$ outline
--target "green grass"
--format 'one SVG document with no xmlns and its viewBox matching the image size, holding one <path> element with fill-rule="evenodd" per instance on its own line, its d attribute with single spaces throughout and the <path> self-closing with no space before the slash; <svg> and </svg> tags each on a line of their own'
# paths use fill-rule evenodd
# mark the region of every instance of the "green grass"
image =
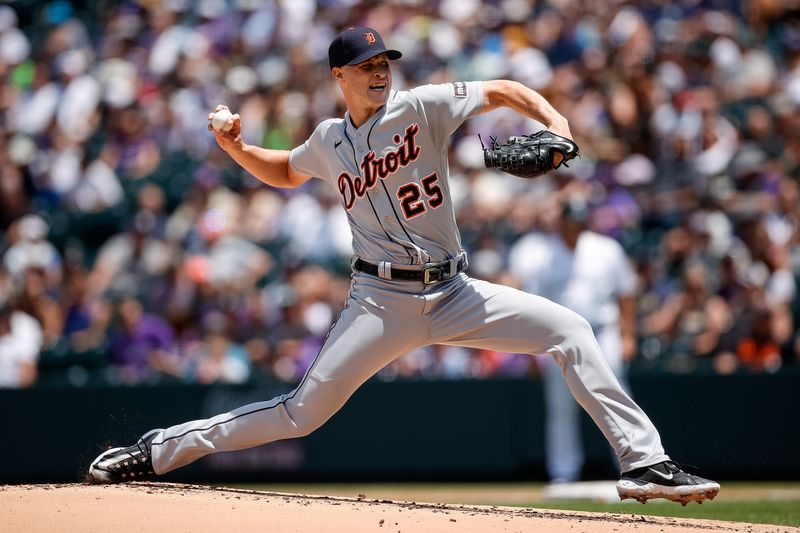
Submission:
<svg viewBox="0 0 800 533">
<path fill-rule="evenodd" d="M 702 505 L 694 503 L 685 507 L 669 502 L 652 502 L 645 505 L 639 504 L 603 504 L 587 502 L 540 502 L 534 505 L 538 508 L 643 515 L 707 519 L 793 526 L 800 526 L 800 501 L 775 501 L 753 500 L 751 501 L 722 501 L 708 502 Z"/>
<path fill-rule="evenodd" d="M 684 507 L 677 503 L 656 500 L 644 505 L 631 501 L 616 503 L 598 503 L 587 501 L 546 501 L 541 498 L 544 485 L 540 483 L 441 483 L 403 483 L 303 484 L 270 484 L 228 485 L 246 489 L 277 492 L 355 497 L 363 494 L 369 499 L 386 499 L 406 501 L 525 507 L 596 512 L 720 520 L 753 523 L 782 525 L 800 527 L 800 483 L 793 482 L 773 483 L 724 482 L 719 496 L 713 501 L 700 505 L 692 503 Z"/>
</svg>

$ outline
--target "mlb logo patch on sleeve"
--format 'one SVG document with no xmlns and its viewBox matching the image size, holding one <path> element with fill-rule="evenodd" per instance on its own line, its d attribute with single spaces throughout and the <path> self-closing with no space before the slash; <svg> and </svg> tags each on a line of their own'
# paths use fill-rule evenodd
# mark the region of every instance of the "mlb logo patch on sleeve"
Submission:
<svg viewBox="0 0 800 533">
<path fill-rule="evenodd" d="M 453 82 L 453 96 L 459 98 L 463 98 L 467 97 L 467 86 L 465 82 Z"/>
</svg>

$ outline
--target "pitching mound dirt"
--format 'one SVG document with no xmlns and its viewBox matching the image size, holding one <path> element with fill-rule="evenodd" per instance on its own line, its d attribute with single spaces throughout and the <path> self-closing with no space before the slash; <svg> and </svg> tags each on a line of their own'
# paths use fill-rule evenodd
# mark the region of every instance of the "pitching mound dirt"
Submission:
<svg viewBox="0 0 800 533">
<path fill-rule="evenodd" d="M 118 533 L 137 532 L 248 532 L 353 533 L 367 532 L 434 533 L 473 533 L 500 532 L 577 533 L 583 531 L 596 533 L 651 533 L 703 531 L 744 531 L 755 533 L 776 531 L 776 526 L 593 513 L 584 513 L 500 507 L 449 505 L 260 492 L 232 489 L 214 489 L 201 486 L 160 483 L 136 483 L 110 486 L 66 485 L 24 485 L 0 487 L 0 532 L 18 533 L 55 532 L 67 533 L 104 532 Z M 800 532 L 798 528 L 779 527 L 781 531 Z"/>
</svg>

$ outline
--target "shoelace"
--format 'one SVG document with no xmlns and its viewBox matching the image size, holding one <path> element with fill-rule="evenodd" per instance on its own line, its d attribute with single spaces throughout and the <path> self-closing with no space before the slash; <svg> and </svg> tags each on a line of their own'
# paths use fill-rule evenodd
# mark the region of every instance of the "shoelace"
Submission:
<svg viewBox="0 0 800 533">
<path fill-rule="evenodd" d="M 135 465 L 146 465 L 149 460 L 149 451 L 145 442 L 140 438 L 135 445 L 143 457 L 138 457 L 134 454 L 136 453 L 126 452 L 127 454 Z M 121 459 L 115 463 L 109 465 L 109 469 L 116 471 L 122 470 L 124 460 Z"/>
<path fill-rule="evenodd" d="M 677 473 L 682 471 L 682 470 L 681 466 L 677 463 L 673 461 L 667 461 L 663 463 L 663 464 L 668 473 Z"/>
<path fill-rule="evenodd" d="M 699 467 L 694 465 L 688 464 L 682 464 L 672 460 L 664 462 L 666 469 L 674 473 L 682 472 L 686 473 L 685 467 L 689 467 L 693 472 L 699 471 L 701 469 Z"/>
<path fill-rule="evenodd" d="M 145 460 L 149 460 L 150 455 L 150 451 L 146 443 L 143 439 L 139 439 L 137 442 L 137 447 L 139 450 L 144 456 Z"/>
</svg>

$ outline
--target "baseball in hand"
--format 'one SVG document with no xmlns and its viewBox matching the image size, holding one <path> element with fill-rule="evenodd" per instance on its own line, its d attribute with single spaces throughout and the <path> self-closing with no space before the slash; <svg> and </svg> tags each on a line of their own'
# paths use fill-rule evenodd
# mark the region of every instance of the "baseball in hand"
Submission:
<svg viewBox="0 0 800 533">
<path fill-rule="evenodd" d="M 226 107 L 217 111 L 216 111 L 212 117 L 211 122 L 212 128 L 218 131 L 224 131 L 226 132 L 230 130 L 233 124 L 228 122 L 232 115 L 230 111 Z"/>
</svg>

